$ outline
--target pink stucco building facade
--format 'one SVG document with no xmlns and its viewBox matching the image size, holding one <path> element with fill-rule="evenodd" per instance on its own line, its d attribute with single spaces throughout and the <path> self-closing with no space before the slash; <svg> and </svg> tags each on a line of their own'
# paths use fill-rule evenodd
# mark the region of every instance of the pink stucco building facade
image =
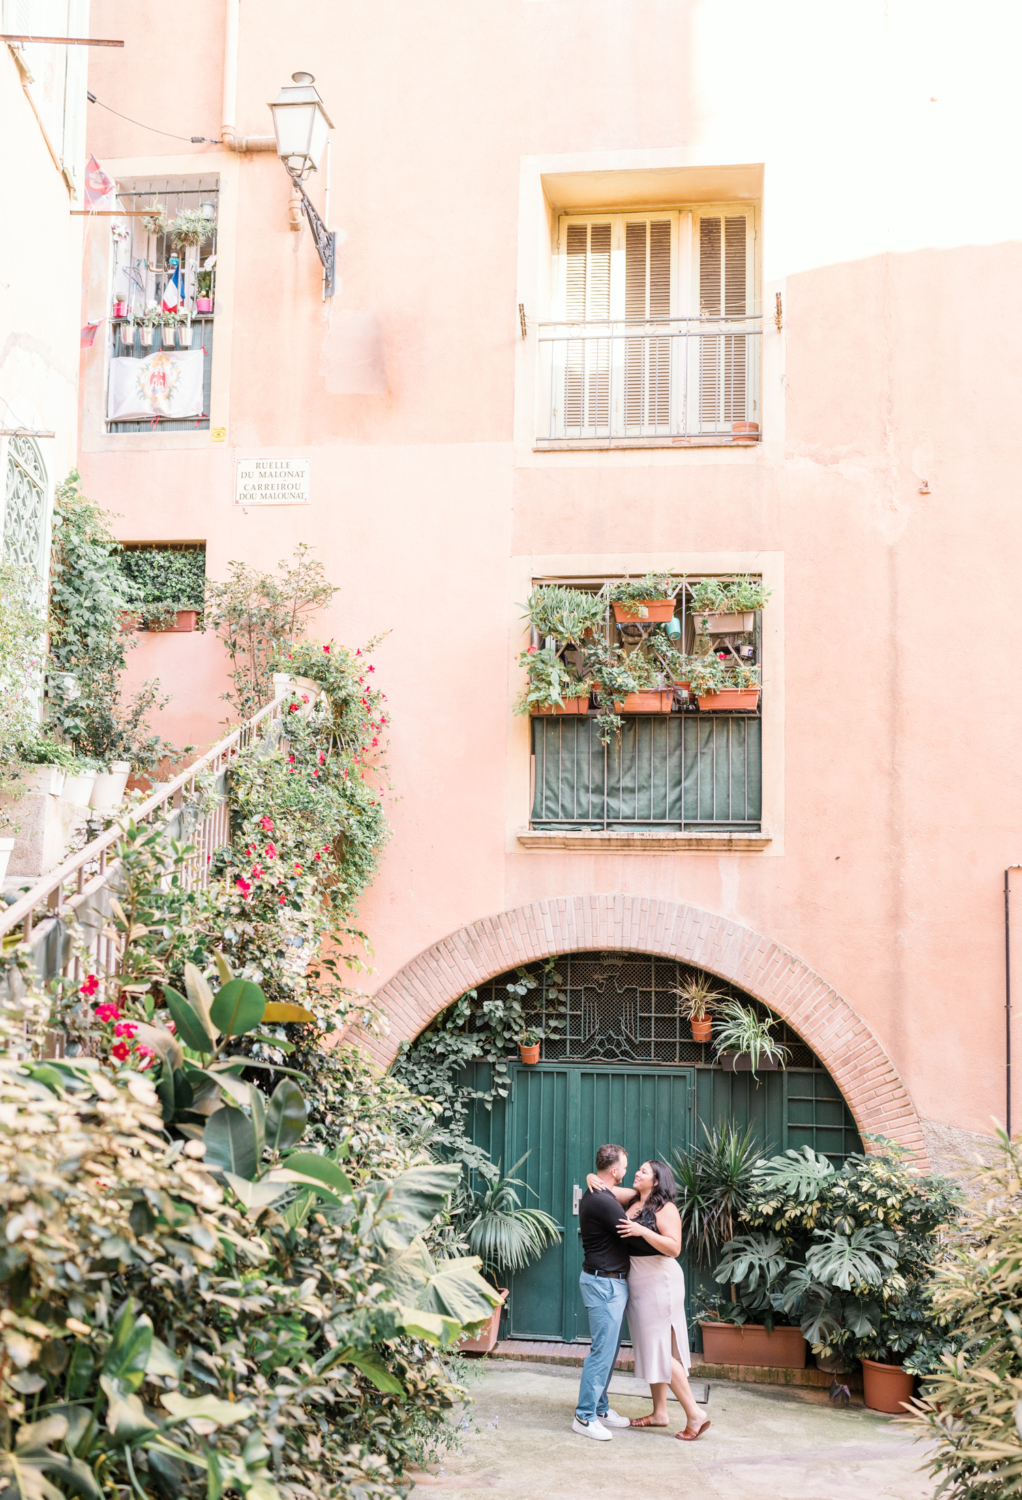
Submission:
<svg viewBox="0 0 1022 1500">
<path fill-rule="evenodd" d="M 936 1155 L 1005 1116 L 1005 869 L 1022 860 L 1022 805 L 1010 647 L 1022 529 L 1014 470 L 1021 426 L 1019 207 L 1003 186 L 1005 17 L 982 5 L 965 37 L 941 7 L 871 2 L 848 11 L 658 0 L 452 0 L 440 7 L 311 3 L 283 13 L 267 0 L 181 0 L 172 27 L 189 41 L 187 67 L 164 55 L 165 8 L 93 0 L 93 32 L 126 38 L 125 51 L 90 58 L 89 147 L 125 190 L 190 193 L 216 204 L 216 283 L 203 417 L 173 424 L 109 423 L 112 340 L 82 352 L 79 462 L 87 491 L 113 512 L 125 541 L 204 543 L 210 577 L 237 557 L 269 569 L 301 542 L 313 543 L 340 592 L 317 631 L 352 644 L 388 631 L 374 659 L 392 714 L 393 837 L 360 917 L 374 944 L 372 981 L 392 1013 L 390 1050 L 466 987 L 549 952 L 610 948 L 673 954 L 727 976 L 786 1015 L 838 1080 L 861 1130 L 886 1129 Z M 762 619 L 762 805 L 750 831 L 530 828 L 531 725 L 516 714 L 524 600 L 535 579 L 596 580 L 649 571 L 760 575 L 773 594 Z M 327 300 L 308 228 L 291 229 L 288 179 L 273 149 L 234 149 L 272 132 L 268 103 L 295 70 L 310 69 L 334 125 L 329 156 L 307 188 L 337 239 L 337 294 Z M 225 665 L 211 635 L 146 635 L 132 665 L 173 692 L 163 732 L 205 744 L 217 737 Z M 307 504 L 239 504 L 239 464 L 302 459 Z M 107 318 L 122 266 L 108 231 L 92 229 L 82 311 Z M 657 335 L 632 332 L 645 383 L 635 384 L 623 323 L 657 317 Z M 581 321 L 604 330 L 607 349 L 578 353 Z M 706 354 L 706 310 L 734 321 Z M 662 356 L 670 378 L 662 402 L 649 371 Z M 742 363 L 728 395 L 725 362 Z"/>
</svg>

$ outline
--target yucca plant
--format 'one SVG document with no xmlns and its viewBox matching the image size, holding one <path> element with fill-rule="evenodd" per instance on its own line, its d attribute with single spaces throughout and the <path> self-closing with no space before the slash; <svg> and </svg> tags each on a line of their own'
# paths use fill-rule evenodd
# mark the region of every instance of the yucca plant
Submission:
<svg viewBox="0 0 1022 1500">
<path fill-rule="evenodd" d="M 527 1184 L 513 1175 L 527 1158 L 527 1152 L 513 1166 L 507 1175 L 502 1175 L 499 1161 L 496 1176 L 477 1189 L 468 1190 L 457 1214 L 458 1226 L 472 1253 L 482 1260 L 485 1274 L 495 1281 L 521 1270 L 542 1255 L 545 1249 L 561 1240 L 563 1231 L 553 1218 L 543 1210 L 523 1206 L 516 1189 Z"/>
<path fill-rule="evenodd" d="M 714 1264 L 722 1246 L 733 1238 L 734 1232 L 752 1198 L 765 1158 L 756 1142 L 752 1125 L 741 1132 L 733 1122 L 709 1132 L 704 1125 L 705 1144 L 691 1152 L 673 1151 L 673 1166 L 677 1187 L 677 1198 L 686 1244 L 694 1252 L 698 1264 L 707 1268 Z"/>
<path fill-rule="evenodd" d="M 749 1056 L 751 1073 L 755 1077 L 762 1059 L 780 1064 L 790 1055 L 790 1049 L 779 1042 L 772 1035 L 773 1028 L 779 1024 L 779 1017 L 760 1018 L 754 1010 L 738 1001 L 731 1000 L 722 1005 L 719 1012 L 720 1022 L 715 1039 L 715 1047 L 718 1058 L 727 1051 Z"/>
</svg>

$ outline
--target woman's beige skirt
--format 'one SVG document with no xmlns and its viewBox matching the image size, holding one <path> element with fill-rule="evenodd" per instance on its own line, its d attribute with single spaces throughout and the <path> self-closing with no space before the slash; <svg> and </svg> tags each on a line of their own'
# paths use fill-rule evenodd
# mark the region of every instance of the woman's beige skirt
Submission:
<svg viewBox="0 0 1022 1500">
<path fill-rule="evenodd" d="M 629 1270 L 627 1315 L 634 1355 L 636 1377 L 651 1383 L 668 1382 L 672 1379 L 671 1360 L 672 1352 L 688 1372 L 691 1361 L 685 1309 L 685 1288 L 684 1275 L 677 1260 L 663 1255 L 632 1257 Z"/>
</svg>

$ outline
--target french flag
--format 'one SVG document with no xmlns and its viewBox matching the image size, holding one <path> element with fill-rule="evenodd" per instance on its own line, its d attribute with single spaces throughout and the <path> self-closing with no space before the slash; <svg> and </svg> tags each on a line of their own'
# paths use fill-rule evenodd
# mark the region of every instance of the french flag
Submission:
<svg viewBox="0 0 1022 1500">
<path fill-rule="evenodd" d="M 176 255 L 171 255 L 168 260 L 168 276 L 164 286 L 162 300 L 162 311 L 167 312 L 176 312 L 183 303 L 182 274 L 179 259 Z"/>
</svg>

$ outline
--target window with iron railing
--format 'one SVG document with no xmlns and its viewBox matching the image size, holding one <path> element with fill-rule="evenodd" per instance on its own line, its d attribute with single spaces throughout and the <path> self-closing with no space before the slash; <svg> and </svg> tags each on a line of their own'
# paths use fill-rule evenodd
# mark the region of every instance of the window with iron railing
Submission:
<svg viewBox="0 0 1022 1500">
<path fill-rule="evenodd" d="M 199 177 L 131 179 L 118 184 L 118 202 L 127 212 L 123 221 L 114 221 L 114 257 L 111 361 L 123 359 L 144 360 L 160 351 L 202 351 L 201 384 L 196 370 L 185 414 L 157 410 L 120 419 L 111 414 L 119 409 L 108 388 L 107 432 L 116 433 L 209 429 L 209 418 L 214 326 L 219 180 L 216 175 Z M 174 234 L 182 213 L 191 220 L 186 243 Z M 179 314 L 178 323 L 165 319 L 165 310 Z"/>
<path fill-rule="evenodd" d="M 530 829 L 540 830 L 760 832 L 762 814 L 762 692 L 759 686 L 711 692 L 694 689 L 679 665 L 682 680 L 672 682 L 670 672 L 656 691 L 626 694 L 615 705 L 619 727 L 609 734 L 601 717 L 601 695 L 573 698 L 563 693 L 564 703 L 534 708 L 530 717 L 532 778 Z M 679 581 L 668 618 L 662 608 L 659 619 L 618 619 L 611 601 L 606 602 L 602 643 L 628 660 L 632 653 L 646 653 L 653 638 L 673 640 L 681 662 L 712 653 L 724 669 L 748 680 L 758 679 L 762 658 L 762 612 L 711 613 L 692 604 L 700 579 L 689 577 Z M 592 640 L 576 645 L 532 628 L 532 649 L 549 659 L 555 654 L 574 681 L 584 678 Z M 532 599 L 547 584 L 598 595 L 608 587 L 608 579 L 535 579 Z"/>
<path fill-rule="evenodd" d="M 539 323 L 538 340 L 540 365 L 537 441 L 540 445 L 651 443 L 752 445 L 760 440 L 759 358 L 761 316 L 758 305 L 755 212 L 748 204 L 679 210 L 562 218 L 559 225 L 555 274 L 555 299 L 560 316 Z"/>
</svg>

